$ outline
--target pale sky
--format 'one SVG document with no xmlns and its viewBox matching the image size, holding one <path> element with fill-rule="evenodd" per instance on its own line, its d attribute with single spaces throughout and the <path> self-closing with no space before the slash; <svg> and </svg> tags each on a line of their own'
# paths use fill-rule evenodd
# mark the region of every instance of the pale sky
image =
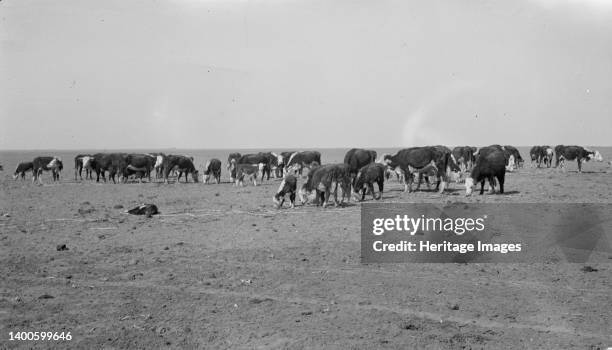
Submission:
<svg viewBox="0 0 612 350">
<path fill-rule="evenodd" d="M 392 1 L 295 0 L 291 1 L 167 1 L 1 0 L 0 5 L 0 149 L 191 148 L 405 147 L 419 145 L 551 144 L 612 145 L 612 0 Z"/>
</svg>

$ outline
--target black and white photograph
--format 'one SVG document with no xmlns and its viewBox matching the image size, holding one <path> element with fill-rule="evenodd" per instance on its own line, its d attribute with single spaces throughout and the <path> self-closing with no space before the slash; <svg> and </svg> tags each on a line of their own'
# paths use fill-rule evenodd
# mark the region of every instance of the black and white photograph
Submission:
<svg viewBox="0 0 612 350">
<path fill-rule="evenodd" d="M 612 0 L 106 0 L 0 0 L 0 349 L 612 349 Z"/>
</svg>

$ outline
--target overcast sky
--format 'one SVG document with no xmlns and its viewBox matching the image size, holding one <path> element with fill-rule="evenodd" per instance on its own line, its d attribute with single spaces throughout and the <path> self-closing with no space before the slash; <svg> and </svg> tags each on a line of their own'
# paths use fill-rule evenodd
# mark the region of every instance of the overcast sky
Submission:
<svg viewBox="0 0 612 350">
<path fill-rule="evenodd" d="M 1 0 L 0 11 L 0 149 L 185 148 L 398 147 L 435 144 L 458 145 L 511 144 L 516 145 L 555 144 L 612 145 L 612 0 L 398 1 L 297 0 L 293 1 L 167 1 Z"/>
</svg>

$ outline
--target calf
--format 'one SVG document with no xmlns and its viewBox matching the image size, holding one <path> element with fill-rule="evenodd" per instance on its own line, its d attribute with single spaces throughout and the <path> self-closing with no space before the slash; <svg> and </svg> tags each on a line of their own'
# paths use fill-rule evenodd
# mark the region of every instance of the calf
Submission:
<svg viewBox="0 0 612 350">
<path fill-rule="evenodd" d="M 126 157 L 126 165 L 123 171 L 124 178 L 124 182 L 127 181 L 128 177 L 133 174 L 137 175 L 139 179 L 139 182 L 142 182 L 142 177 L 147 176 L 150 183 L 151 181 L 151 173 L 153 170 L 157 161 L 157 157 L 153 155 L 149 154 L 128 154 Z"/>
<path fill-rule="evenodd" d="M 209 180 L 211 176 L 215 179 L 216 183 L 218 184 L 220 183 L 221 173 L 221 162 L 219 159 L 213 158 L 207 162 L 204 168 L 203 175 L 203 182 L 206 184 Z"/>
<path fill-rule="evenodd" d="M 362 190 L 361 202 L 365 199 L 367 188 L 372 195 L 373 199 L 377 200 L 382 199 L 385 175 L 385 166 L 378 163 L 371 163 L 361 168 L 356 175 L 353 185 L 353 189 L 356 199 L 358 199 L 359 190 Z M 379 195 L 377 198 L 374 191 L 374 183 L 378 183 Z"/>
<path fill-rule="evenodd" d="M 47 156 L 43 156 L 34 158 L 32 168 L 33 175 L 32 182 L 35 182 L 37 179 L 42 185 L 42 175 L 43 171 L 52 171 L 53 181 L 59 181 L 60 173 L 63 168 L 63 164 L 60 158 Z"/>
<path fill-rule="evenodd" d="M 19 163 L 19 164 L 15 170 L 13 177 L 16 180 L 20 175 L 23 181 L 25 178 L 26 172 L 34 170 L 33 169 L 33 162 L 21 162 L 23 163 Z"/>
<path fill-rule="evenodd" d="M 310 172 L 308 173 L 306 183 L 303 184 L 299 192 L 301 202 L 304 204 L 308 202 L 308 195 L 315 191 L 315 198 L 314 203 L 318 206 L 321 202 L 324 208 L 329 202 L 329 198 L 332 192 L 334 193 L 334 205 L 338 206 L 337 193 L 338 184 L 343 191 L 341 205 L 346 196 L 350 202 L 350 170 L 347 164 L 330 164 L 328 165 L 312 167 Z"/>
<path fill-rule="evenodd" d="M 488 179 L 492 193 L 494 191 L 495 183 L 495 179 L 497 178 L 500 188 L 500 193 L 504 194 L 504 184 L 507 160 L 507 156 L 505 152 L 499 148 L 490 146 L 481 148 L 475 164 L 469 176 L 465 182 L 466 196 L 470 196 L 472 194 L 474 185 L 480 182 L 481 186 L 480 194 L 484 194 L 484 188 L 485 180 Z"/>
<path fill-rule="evenodd" d="M 285 200 L 285 195 L 289 194 L 290 201 L 292 209 L 293 207 L 294 209 L 297 186 L 297 178 L 292 175 L 287 175 L 282 181 L 277 192 L 273 197 L 273 201 L 277 209 L 282 207 Z"/>
<path fill-rule="evenodd" d="M 259 173 L 263 174 L 265 168 L 265 164 L 262 163 L 258 164 L 236 164 L 235 186 L 244 186 L 243 180 L 246 176 L 253 182 L 254 186 L 257 186 L 257 177 Z"/>
</svg>

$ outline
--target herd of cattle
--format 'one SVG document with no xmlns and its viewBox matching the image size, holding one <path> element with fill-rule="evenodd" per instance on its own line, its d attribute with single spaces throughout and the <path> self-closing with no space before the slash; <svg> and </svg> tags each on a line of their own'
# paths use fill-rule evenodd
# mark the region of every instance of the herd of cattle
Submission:
<svg viewBox="0 0 612 350">
<path fill-rule="evenodd" d="M 488 180 L 492 193 L 499 182 L 499 192 L 504 193 L 505 173 L 523 165 L 524 161 L 516 147 L 494 145 L 481 148 L 462 146 L 451 149 L 445 146 L 430 146 L 406 148 L 394 154 L 384 154 L 378 159 L 376 151 L 356 148 L 347 151 L 342 164 L 322 164 L 320 151 L 284 152 L 263 152 L 251 154 L 230 153 L 226 165 L 232 183 L 243 186 L 245 179 L 257 186 L 257 179 L 282 178 L 280 186 L 273 199 L 277 207 L 281 207 L 287 194 L 293 208 L 297 193 L 304 204 L 311 200 L 326 207 L 333 193 L 334 204 L 338 205 L 338 186 L 342 192 L 341 204 L 346 199 L 350 202 L 351 192 L 357 200 L 364 200 L 368 192 L 376 199 L 381 199 L 385 181 L 394 175 L 404 186 L 404 191 L 412 192 L 412 183 L 416 180 L 418 190 L 423 178 L 430 187 L 430 177 L 436 178 L 436 190 L 442 193 L 450 180 L 465 181 L 466 195 L 471 195 L 474 185 L 480 183 L 480 194 L 484 193 L 484 181 Z M 132 177 L 141 182 L 145 176 L 150 182 L 152 173 L 167 184 L 170 176 L 176 176 L 179 183 L 183 175 L 188 183 L 190 175 L 194 182 L 199 182 L 199 172 L 195 167 L 193 157 L 182 155 L 168 155 L 161 153 L 135 154 L 120 153 L 78 154 L 74 159 L 74 178 L 82 180 L 83 170 L 87 179 L 92 179 L 95 172 L 97 182 L 102 178 L 106 183 L 106 173 L 110 180 L 127 182 Z M 551 167 L 554 157 L 556 167 L 563 168 L 566 160 L 577 160 L 578 172 L 582 172 L 582 163 L 589 160 L 604 161 L 600 153 L 580 146 L 568 146 L 558 145 L 554 149 L 548 146 L 533 146 L 530 151 L 531 165 Z M 32 181 L 42 182 L 41 177 L 43 171 L 51 171 L 54 182 L 59 180 L 64 165 L 59 157 L 44 156 L 18 165 L 12 177 L 25 179 L 26 172 L 32 171 Z M 208 183 L 213 178 L 217 184 L 221 182 L 222 162 L 218 159 L 211 159 L 203 167 L 203 182 Z M 308 169 L 305 182 L 297 192 L 298 177 L 302 175 L 304 169 Z M 374 184 L 378 186 L 378 196 L 375 195 Z"/>
</svg>

